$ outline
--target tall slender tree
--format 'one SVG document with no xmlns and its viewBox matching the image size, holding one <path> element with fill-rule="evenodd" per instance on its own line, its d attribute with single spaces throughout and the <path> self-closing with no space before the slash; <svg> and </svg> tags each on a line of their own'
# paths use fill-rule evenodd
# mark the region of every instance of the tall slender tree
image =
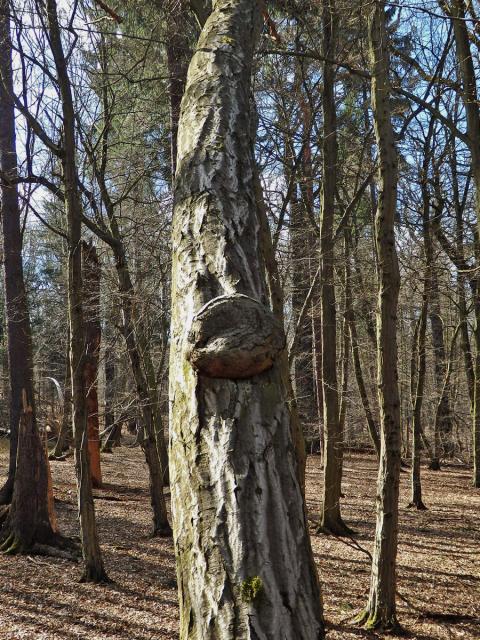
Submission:
<svg viewBox="0 0 480 640">
<path fill-rule="evenodd" d="M 51 49 L 56 71 L 60 96 L 63 131 L 63 146 L 60 158 L 62 166 L 68 241 L 68 303 L 70 339 L 70 358 L 73 410 L 73 426 L 80 526 L 84 567 L 82 581 L 93 582 L 105 582 L 109 579 L 104 568 L 97 531 L 93 499 L 88 447 L 86 391 L 84 375 L 86 336 L 83 301 L 82 256 L 82 204 L 78 186 L 79 182 L 76 158 L 75 114 L 67 61 L 65 56 L 58 17 L 56 0 L 46 0 L 45 7 L 46 22 Z"/>
<path fill-rule="evenodd" d="M 412 355 L 411 378 L 412 420 L 412 448 L 411 483 L 411 499 L 408 506 L 422 510 L 426 509 L 422 497 L 421 470 L 421 446 L 422 424 L 422 409 L 425 385 L 426 367 L 426 338 L 428 303 L 428 281 L 425 277 L 423 300 L 420 315 L 416 324 L 413 341 Z"/>
<path fill-rule="evenodd" d="M 323 66 L 323 114 L 324 118 L 323 141 L 323 185 L 321 209 L 320 240 L 321 262 L 321 291 L 322 375 L 324 411 L 324 478 L 322 499 L 321 530 L 343 536 L 351 531 L 342 520 L 340 507 L 343 446 L 340 424 L 340 409 L 337 374 L 337 354 L 336 309 L 334 275 L 334 243 L 333 239 L 337 166 L 336 110 L 335 93 L 335 67 L 333 60 L 335 56 L 337 33 L 337 18 L 334 0 L 325 0 L 323 4 L 323 55 L 325 60 Z"/>
<path fill-rule="evenodd" d="M 385 4 L 384 0 L 375 0 L 369 19 L 369 50 L 371 65 L 371 90 L 373 115 L 378 153 L 378 200 L 375 219 L 375 239 L 378 262 L 377 359 L 381 436 L 380 460 L 377 485 L 377 503 L 376 526 L 369 597 L 366 609 L 358 618 L 370 628 L 391 629 L 397 627 L 396 604 L 396 564 L 398 529 L 398 503 L 401 454 L 400 407 L 397 362 L 397 311 L 400 279 L 395 240 L 395 219 L 397 203 L 398 164 L 394 132 L 391 119 L 389 68 L 389 43 L 386 25 Z"/>
<path fill-rule="evenodd" d="M 476 232 L 474 236 L 476 259 L 480 259 L 480 109 L 478 97 L 477 82 L 470 44 L 470 37 L 468 27 L 466 5 L 465 0 L 440 0 L 440 4 L 451 18 L 455 41 L 459 77 L 461 84 L 461 95 L 466 113 L 467 135 L 466 141 L 468 145 L 471 157 L 471 168 L 475 190 Z M 475 318 L 474 337 L 476 349 L 474 359 L 474 392 L 472 440 L 473 466 L 473 487 L 480 487 L 480 277 L 475 280 L 474 311 Z"/>
<path fill-rule="evenodd" d="M 87 432 L 89 457 L 92 486 L 96 488 L 101 487 L 102 479 L 100 452 L 98 381 L 101 335 L 100 302 L 100 291 L 101 269 L 97 251 L 93 245 L 82 242 L 82 268 L 85 291 L 86 329 L 85 333 L 86 337 L 85 347 L 86 351 L 84 362 L 84 381 L 86 394 L 87 416 Z"/>
</svg>

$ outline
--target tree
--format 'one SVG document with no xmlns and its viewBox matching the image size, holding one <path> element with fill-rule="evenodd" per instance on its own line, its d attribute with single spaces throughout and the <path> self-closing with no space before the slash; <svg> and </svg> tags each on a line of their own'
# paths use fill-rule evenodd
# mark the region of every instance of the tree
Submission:
<svg viewBox="0 0 480 640">
<path fill-rule="evenodd" d="M 373 116 L 379 159 L 378 182 L 378 202 L 375 220 L 375 240 L 378 259 L 377 358 L 381 437 L 380 461 L 378 474 L 376 527 L 369 598 L 365 611 L 357 618 L 369 628 L 393 629 L 397 627 L 396 606 L 396 562 L 398 527 L 398 505 L 400 462 L 400 405 L 398 387 L 397 358 L 397 309 L 400 280 L 396 249 L 394 228 L 397 200 L 397 156 L 394 133 L 391 120 L 388 37 L 386 28 L 385 1 L 375 0 L 369 19 L 369 51 L 371 62 L 371 87 Z"/>
<path fill-rule="evenodd" d="M 412 415 L 412 460 L 411 483 L 411 499 L 408 506 L 422 510 L 426 509 L 422 497 L 421 472 L 421 447 L 422 425 L 422 409 L 425 385 L 426 363 L 426 346 L 425 341 L 426 337 L 428 304 L 428 281 L 425 277 L 424 290 L 424 297 L 419 318 L 415 326 L 412 351 L 411 380 Z"/>
<path fill-rule="evenodd" d="M 322 500 L 321 529 L 338 535 L 344 535 L 350 532 L 341 517 L 340 506 L 343 445 L 340 423 L 340 412 L 337 373 L 337 354 L 336 309 L 334 275 L 334 243 L 333 239 L 337 166 L 336 112 L 335 95 L 335 67 L 331 60 L 335 58 L 337 20 L 334 1 L 326 0 L 323 6 L 323 33 L 324 37 L 323 54 L 325 61 L 323 67 L 324 76 L 323 103 L 324 126 L 323 133 L 323 187 L 321 209 L 320 244 L 321 258 L 321 294 L 322 368 L 324 431 L 324 480 Z"/>
<path fill-rule="evenodd" d="M 104 356 L 105 364 L 104 368 L 105 374 L 105 407 L 104 412 L 105 416 L 104 425 L 104 430 L 106 437 L 102 446 L 102 452 L 107 453 L 113 453 L 113 446 L 118 446 L 121 440 L 122 422 L 120 415 L 117 421 L 115 419 L 114 395 L 115 387 L 115 376 L 116 370 L 113 349 L 106 347 Z"/>
<path fill-rule="evenodd" d="M 441 0 L 440 4 L 452 21 L 458 62 L 458 74 L 462 85 L 460 93 L 462 98 L 466 114 L 467 132 L 467 141 L 471 156 L 471 167 L 475 191 L 475 205 L 477 229 L 475 234 L 476 254 L 477 260 L 480 253 L 480 109 L 478 101 L 477 81 L 470 46 L 470 39 L 466 17 L 466 6 L 464 0 L 453 0 L 449 2 Z M 474 361 L 474 392 L 472 442 L 473 468 L 473 486 L 479 488 L 480 484 L 480 282 L 477 277 L 474 305 L 475 321 L 474 335 L 476 350 Z"/>
<path fill-rule="evenodd" d="M 25 292 L 18 298 L 19 286 L 23 288 L 22 241 L 17 186 L 7 184 L 6 179 L 15 179 L 17 171 L 15 121 L 14 108 L 7 93 L 13 88 L 12 67 L 12 52 L 8 1 L 3 0 L 0 6 L 1 16 L 1 63 L 2 81 L 0 85 L 0 105 L 3 125 L 0 132 L 2 183 L 2 220 L 3 240 L 5 251 L 5 299 L 6 306 L 9 373 L 10 380 L 9 403 L 10 454 L 7 480 L 0 493 L 0 504 L 10 503 L 13 492 L 16 465 L 18 430 L 22 406 L 22 390 L 27 373 L 14 363 L 17 352 L 24 367 L 29 365 L 25 352 L 28 348 L 26 342 L 26 320 L 24 316 L 26 305 L 24 300 Z"/>
<path fill-rule="evenodd" d="M 85 290 L 86 328 L 86 352 L 84 360 L 84 382 L 86 394 L 87 418 L 87 427 L 88 449 L 92 486 L 96 488 L 101 487 L 102 481 L 100 454 L 99 415 L 98 390 L 98 375 L 101 335 L 100 304 L 100 290 L 101 268 L 95 247 L 84 242 L 82 246 L 82 261 L 83 281 Z"/>
<path fill-rule="evenodd" d="M 295 472 L 295 458 L 279 357 L 285 345 L 284 332 L 268 306 L 255 195 L 255 171 L 250 83 L 253 51 L 260 28 L 260 9 L 248 0 L 218 0 L 204 27 L 189 69 L 179 125 L 173 244 L 172 338 L 170 367 L 172 504 L 180 600 L 180 637 L 231 639 L 258 636 L 304 639 L 324 638 L 319 586 L 312 560 L 300 487 Z"/>
<path fill-rule="evenodd" d="M 77 482 L 80 524 L 84 570 L 81 580 L 87 582 L 105 582 L 109 580 L 105 571 L 97 533 L 88 450 L 86 387 L 84 374 L 85 362 L 86 333 L 83 304 L 82 253 L 81 233 L 82 225 L 82 205 L 79 191 L 76 159 L 75 114 L 66 58 L 64 53 L 55 0 L 46 0 L 45 8 L 51 49 L 56 71 L 61 102 L 63 131 L 63 151 L 59 154 L 62 166 L 68 243 L 68 302 L 70 341 L 70 359 L 73 407 L 73 428 L 75 447 L 75 463 Z"/>
<path fill-rule="evenodd" d="M 22 253 L 22 229 L 17 180 L 17 159 L 14 104 L 12 100 L 13 90 L 12 49 L 8 0 L 0 0 L 0 123 L 0 175 L 2 227 L 4 255 L 7 332 L 10 393 L 10 417 L 11 441 L 9 475 L 7 483 L 2 492 L 2 502 L 11 501 L 10 509 L 2 509 L 0 521 L 3 526 L 0 532 L 0 548 L 8 553 L 28 552 L 37 544 L 53 544 L 57 533 L 52 500 L 50 496 L 48 460 L 37 427 L 34 402 L 32 346 L 29 312 L 24 279 Z"/>
</svg>

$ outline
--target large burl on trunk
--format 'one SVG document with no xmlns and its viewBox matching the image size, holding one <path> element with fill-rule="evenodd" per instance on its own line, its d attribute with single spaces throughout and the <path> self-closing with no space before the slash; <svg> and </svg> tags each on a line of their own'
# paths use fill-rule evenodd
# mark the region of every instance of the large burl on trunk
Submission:
<svg viewBox="0 0 480 640">
<path fill-rule="evenodd" d="M 209 377 L 244 379 L 260 374 L 272 367 L 275 360 L 285 347 L 286 342 L 283 328 L 269 309 L 257 301 L 244 295 L 219 296 L 206 304 L 194 317 L 188 339 L 191 345 L 187 356 L 195 370 Z"/>
<path fill-rule="evenodd" d="M 324 637 L 320 592 L 309 541 L 291 431 L 291 419 L 280 368 L 284 343 L 283 331 L 269 309 L 255 188 L 254 137 L 250 85 L 253 51 L 261 24 L 259 5 L 252 0 L 217 0 L 204 27 L 189 68 L 179 127 L 174 219 L 173 294 L 170 382 L 172 506 L 181 613 L 180 639 L 211 640 L 317 640 Z"/>
</svg>

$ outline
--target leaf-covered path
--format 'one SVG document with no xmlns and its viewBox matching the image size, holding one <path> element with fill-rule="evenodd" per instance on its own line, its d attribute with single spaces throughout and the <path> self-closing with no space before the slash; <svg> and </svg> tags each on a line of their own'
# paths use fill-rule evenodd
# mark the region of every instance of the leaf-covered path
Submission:
<svg viewBox="0 0 480 640">
<path fill-rule="evenodd" d="M 101 540 L 109 575 L 116 582 L 106 587 L 78 584 L 80 567 L 63 560 L 37 557 L 0 557 L 0 640 L 55 640 L 59 639 L 126 640 L 177 639 L 177 595 L 172 541 L 149 538 L 150 510 L 146 470 L 139 449 L 123 447 L 102 458 L 106 489 L 97 492 L 96 507 Z M 461 638 L 470 639 L 480 638 L 480 492 L 470 487 L 470 473 L 462 467 L 449 467 L 440 472 L 429 471 L 423 467 L 424 499 L 430 510 L 421 513 L 407 509 L 409 474 L 402 473 L 399 554 L 399 617 L 412 638 L 420 640 Z M 313 535 L 313 546 L 322 582 L 329 639 L 342 640 L 384 637 L 351 627 L 348 621 L 365 604 L 369 580 L 369 556 L 374 529 L 375 459 L 371 456 L 354 454 L 346 456 L 343 517 L 357 533 L 354 542 Z M 71 459 L 52 463 L 57 509 L 62 533 L 78 536 L 73 463 Z M 318 456 L 311 456 L 308 461 L 307 500 L 311 519 L 315 520 L 319 506 L 321 475 Z M 0 460 L 3 476 L 7 454 L 2 450 Z"/>
</svg>

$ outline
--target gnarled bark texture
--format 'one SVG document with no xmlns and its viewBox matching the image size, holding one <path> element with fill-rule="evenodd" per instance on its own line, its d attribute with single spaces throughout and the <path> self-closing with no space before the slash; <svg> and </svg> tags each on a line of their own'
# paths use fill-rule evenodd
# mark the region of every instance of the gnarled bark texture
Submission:
<svg viewBox="0 0 480 640">
<path fill-rule="evenodd" d="M 240 304 L 238 293 L 249 297 L 260 308 L 268 306 L 255 187 L 250 81 L 253 50 L 260 27 L 260 8 L 253 0 L 217 0 L 203 29 L 189 69 L 179 128 L 173 240 L 173 315 L 170 374 L 172 506 L 180 601 L 180 636 L 182 640 L 235 640 L 260 639 L 313 640 L 324 637 L 319 585 L 309 543 L 291 433 L 291 420 L 280 366 L 281 356 L 272 357 L 271 367 L 242 379 L 243 364 L 248 358 L 248 340 L 239 360 L 239 376 L 230 368 L 227 377 L 217 378 L 191 364 L 188 358 L 192 345 L 188 338 L 195 318 L 205 304 Z M 243 332 L 243 313 L 249 313 L 249 301 L 232 318 L 233 328 Z"/>
</svg>

